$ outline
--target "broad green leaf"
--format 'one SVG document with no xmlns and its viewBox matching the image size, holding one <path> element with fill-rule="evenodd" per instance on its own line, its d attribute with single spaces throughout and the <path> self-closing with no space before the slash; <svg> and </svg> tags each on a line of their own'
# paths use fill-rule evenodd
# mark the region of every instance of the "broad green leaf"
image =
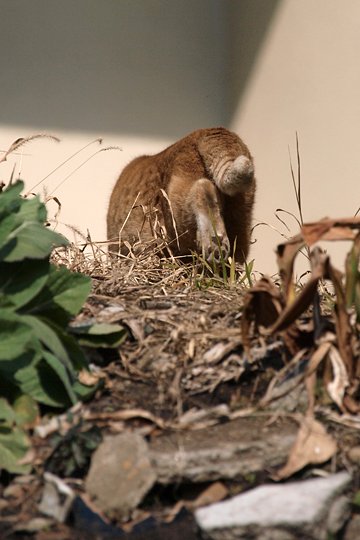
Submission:
<svg viewBox="0 0 360 540">
<path fill-rule="evenodd" d="M 32 221 L 24 221 L 14 229 L 8 236 L 8 242 L 0 249 L 0 260 L 7 262 L 19 261 L 27 258 L 34 259 L 41 259 L 49 255 L 54 247 L 65 245 L 69 242 L 65 238 L 65 237 L 48 229 L 38 222 Z"/>
<path fill-rule="evenodd" d="M 32 329 L 23 318 L 9 309 L 2 309 L 0 315 L 0 361 L 9 361 L 14 359 L 26 351 L 29 347 L 32 340 Z"/>
<path fill-rule="evenodd" d="M 26 394 L 21 394 L 13 403 L 13 408 L 16 415 L 16 421 L 17 425 L 26 427 L 27 426 L 32 426 L 35 422 L 39 415 L 39 409 L 37 404 L 34 398 Z"/>
<path fill-rule="evenodd" d="M 11 362 L 0 362 L 0 393 L 12 400 L 19 392 L 30 396 L 35 400 L 46 405 L 58 407 L 71 404 L 58 378 L 42 358 L 44 351 L 40 341 L 34 336 L 32 341 L 30 350 L 20 355 Z M 60 386 L 60 393 L 57 391 Z"/>
<path fill-rule="evenodd" d="M 70 325 L 69 330 L 78 337 L 79 343 L 84 346 L 106 348 L 119 346 L 128 336 L 128 331 L 122 325 L 114 324 L 99 323 L 97 324 L 92 324 Z"/>
<path fill-rule="evenodd" d="M 13 409 L 5 398 L 0 398 L 0 426 L 4 421 L 9 425 L 13 425 L 16 421 L 16 415 Z"/>
<path fill-rule="evenodd" d="M 41 202 L 38 196 L 28 199 L 22 199 L 22 203 L 18 209 L 17 216 L 20 221 L 37 221 L 43 224 L 46 220 L 47 214 L 45 205 Z"/>
<path fill-rule="evenodd" d="M 6 255 L 15 247 L 16 243 L 16 239 L 10 236 L 13 231 L 18 227 L 20 223 L 17 218 L 16 214 L 11 214 L 2 219 L 1 218 L 0 235 L 0 260 L 3 260 Z"/>
<path fill-rule="evenodd" d="M 64 366 L 60 363 L 56 357 L 52 354 L 50 352 L 44 351 L 44 359 L 56 374 L 59 378 L 63 384 L 72 403 L 75 404 L 78 400 L 75 393 L 67 371 Z"/>
<path fill-rule="evenodd" d="M 40 291 L 44 286 L 48 278 L 49 268 L 49 263 L 47 259 L 42 260 L 29 260 L 13 263 L 0 263 L 0 274 L 1 278 L 0 287 L 0 305 L 12 305 L 18 309 L 22 307 L 32 300 Z"/>
<path fill-rule="evenodd" d="M 72 403 L 59 378 L 52 368 L 47 364 L 45 360 L 42 360 L 35 365 L 29 365 L 20 369 L 13 374 L 13 379 L 16 383 L 20 391 L 30 396 L 38 402 L 53 407 L 64 407 L 68 406 Z"/>
<path fill-rule="evenodd" d="M 79 371 L 84 368 L 87 368 L 88 364 L 85 356 L 83 351 L 80 346 L 78 340 L 72 335 L 61 328 L 55 325 L 50 321 L 48 321 L 49 326 L 54 329 L 60 339 L 66 350 L 73 366 L 75 370 Z"/>
<path fill-rule="evenodd" d="M 65 407 L 72 404 L 64 385 L 57 373 L 48 363 L 44 357 L 47 352 L 36 338 L 34 337 L 33 350 L 23 355 L 12 362 L 0 362 L 0 391 L 5 394 L 11 399 L 17 391 L 30 396 L 38 402 L 55 407 Z M 6 393 L 8 388 L 13 389 L 10 395 Z M 56 360 L 58 365 L 62 366 L 60 361 Z"/>
<path fill-rule="evenodd" d="M 0 220 L 5 216 L 3 215 L 12 214 L 17 211 L 21 204 L 22 200 L 20 194 L 24 187 L 24 183 L 20 180 L 13 184 L 8 186 L 5 190 L 0 193 Z"/>
<path fill-rule="evenodd" d="M 91 281 L 88 277 L 78 273 L 73 273 L 64 267 L 57 267 L 51 265 L 48 281 L 37 297 L 36 296 L 28 307 L 29 311 L 34 314 L 40 314 L 52 320 L 57 324 L 66 325 L 70 319 L 78 313 L 82 307 L 91 290 Z"/>
<path fill-rule="evenodd" d="M 11 473 L 25 474 L 31 471 L 31 465 L 27 465 L 19 464 L 19 461 L 24 458 L 30 447 L 30 442 L 24 431 L 16 427 L 11 428 L 2 426 L 0 429 L 0 469 L 4 469 Z"/>
<path fill-rule="evenodd" d="M 75 380 L 75 375 L 72 364 L 65 347 L 54 329 L 47 323 L 46 319 L 42 319 L 31 315 L 23 315 L 22 318 L 27 325 L 31 327 L 38 340 L 57 358 L 58 362 L 64 365 Z"/>
<path fill-rule="evenodd" d="M 100 380 L 98 380 L 100 381 L 96 384 L 92 386 L 88 386 L 83 384 L 78 381 L 76 381 L 73 385 L 73 389 L 75 393 L 79 400 L 84 401 L 86 401 L 90 399 L 95 393 L 98 389 L 102 387 L 104 381 Z"/>
</svg>

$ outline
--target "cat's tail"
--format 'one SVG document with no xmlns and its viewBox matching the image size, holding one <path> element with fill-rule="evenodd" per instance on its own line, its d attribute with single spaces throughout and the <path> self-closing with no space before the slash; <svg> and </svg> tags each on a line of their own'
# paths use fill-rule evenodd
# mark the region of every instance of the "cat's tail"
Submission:
<svg viewBox="0 0 360 540">
<path fill-rule="evenodd" d="M 254 181 L 254 166 L 252 160 L 248 157 L 244 155 L 240 155 L 230 163 L 228 161 L 225 167 L 220 165 L 218 175 L 214 176 L 214 180 L 220 190 L 224 193 L 231 196 L 235 195 L 238 193 L 253 189 Z"/>
<path fill-rule="evenodd" d="M 210 178 L 214 181 L 220 191 L 231 196 L 235 195 L 239 193 L 255 189 L 255 174 L 253 160 L 246 146 L 236 134 L 223 129 L 221 132 L 202 138 L 198 145 L 199 151 L 203 159 Z"/>
<path fill-rule="evenodd" d="M 209 168 L 213 180 L 219 189 L 221 191 L 227 195 L 232 196 L 238 193 L 247 191 L 253 188 L 255 180 L 254 175 L 254 167 L 252 159 L 245 155 L 240 155 L 234 159 L 225 156 L 219 157 L 212 162 Z"/>
</svg>

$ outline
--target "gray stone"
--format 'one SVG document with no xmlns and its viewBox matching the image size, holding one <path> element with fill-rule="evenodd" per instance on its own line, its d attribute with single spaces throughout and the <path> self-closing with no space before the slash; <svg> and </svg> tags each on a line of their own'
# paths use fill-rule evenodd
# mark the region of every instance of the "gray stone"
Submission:
<svg viewBox="0 0 360 540">
<path fill-rule="evenodd" d="M 138 434 L 126 433 L 115 436 L 107 437 L 94 453 L 86 482 L 86 490 L 94 500 L 96 505 L 110 517 L 117 518 L 127 517 L 132 509 L 136 508 L 143 498 L 153 485 L 156 479 L 156 475 L 151 465 L 148 454 L 148 446 L 145 440 Z"/>
<path fill-rule="evenodd" d="M 298 427 L 294 422 L 283 420 L 267 426 L 267 417 L 254 417 L 248 418 L 242 418 L 201 430 L 173 433 L 155 438 L 150 444 L 150 457 L 157 474 L 158 482 L 165 484 L 184 481 L 198 482 L 234 478 L 278 466 L 286 460 L 290 449 L 295 439 Z"/>
<path fill-rule="evenodd" d="M 327 526 L 332 505 L 337 496 L 343 492 L 351 481 L 350 474 L 343 472 L 329 477 L 285 484 L 269 485 L 261 486 L 231 499 L 202 508 L 196 511 L 195 516 L 198 524 L 211 540 L 234 540 L 252 538 L 282 540 L 301 538 L 309 540 L 324 540 L 328 537 Z M 343 524 L 348 517 L 344 511 Z M 337 515 L 337 528 L 340 522 Z"/>
</svg>

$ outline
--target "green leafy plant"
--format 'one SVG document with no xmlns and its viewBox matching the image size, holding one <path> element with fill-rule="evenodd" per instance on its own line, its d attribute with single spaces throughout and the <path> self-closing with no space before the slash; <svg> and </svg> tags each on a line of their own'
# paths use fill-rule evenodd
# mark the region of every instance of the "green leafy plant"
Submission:
<svg viewBox="0 0 360 540">
<path fill-rule="evenodd" d="M 52 407 L 67 407 L 91 395 L 95 388 L 83 385 L 78 380 L 78 372 L 87 369 L 87 362 L 79 341 L 82 337 L 87 346 L 117 346 L 126 336 L 126 331 L 120 326 L 89 325 L 78 332 L 78 338 L 69 331 L 69 323 L 79 312 L 91 289 L 91 278 L 50 263 L 49 258 L 54 247 L 64 246 L 68 243 L 65 237 L 45 227 L 46 209 L 37 196 L 28 200 L 19 196 L 24 186 L 21 180 L 6 188 L 0 195 L 0 467 L 15 472 L 26 470 L 28 466 L 19 464 L 18 458 L 25 453 L 30 445 L 23 428 L 29 425 L 29 419 L 40 404 Z M 21 413 L 16 408 L 19 399 L 23 399 Z"/>
</svg>

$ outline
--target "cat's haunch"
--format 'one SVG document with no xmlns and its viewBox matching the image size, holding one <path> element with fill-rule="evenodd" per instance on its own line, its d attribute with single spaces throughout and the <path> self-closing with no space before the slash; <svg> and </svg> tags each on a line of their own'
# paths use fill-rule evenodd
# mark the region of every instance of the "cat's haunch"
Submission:
<svg viewBox="0 0 360 540">
<path fill-rule="evenodd" d="M 111 194 L 107 217 L 107 234 L 110 252 L 129 253 L 124 241 L 131 245 L 140 240 L 147 241 L 154 237 L 154 229 L 158 223 L 165 229 L 171 250 L 176 255 L 187 255 L 194 251 L 202 253 L 208 261 L 220 261 L 234 254 L 237 261 L 242 262 L 246 259 L 249 250 L 253 207 L 256 188 L 253 160 L 248 148 L 236 134 L 220 127 L 196 130 L 156 155 L 138 157 L 129 163 L 121 173 Z"/>
</svg>

